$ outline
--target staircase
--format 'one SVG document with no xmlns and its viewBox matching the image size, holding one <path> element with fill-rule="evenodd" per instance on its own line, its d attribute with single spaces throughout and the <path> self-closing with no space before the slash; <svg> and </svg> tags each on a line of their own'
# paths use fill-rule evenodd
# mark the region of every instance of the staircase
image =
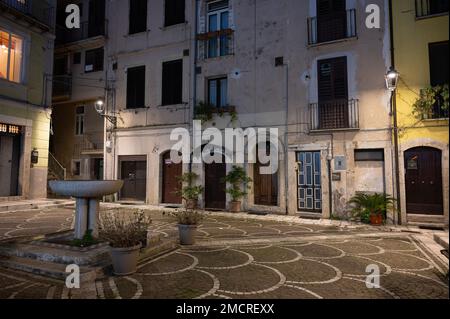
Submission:
<svg viewBox="0 0 450 319">
<path fill-rule="evenodd" d="M 48 161 L 48 171 L 47 182 L 54 180 L 66 180 L 67 178 L 67 171 L 51 152 L 49 152 Z M 48 185 L 47 188 L 47 197 L 50 198 L 58 198 L 61 197 L 57 195 L 52 192 L 50 187 Z"/>
</svg>

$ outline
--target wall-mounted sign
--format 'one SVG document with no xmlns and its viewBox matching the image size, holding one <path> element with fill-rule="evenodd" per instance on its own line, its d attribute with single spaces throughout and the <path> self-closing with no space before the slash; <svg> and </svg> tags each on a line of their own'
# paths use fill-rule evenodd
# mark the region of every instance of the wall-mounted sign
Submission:
<svg viewBox="0 0 450 319">
<path fill-rule="evenodd" d="M 332 173 L 332 181 L 341 181 L 341 173 Z"/>
<path fill-rule="evenodd" d="M 16 125 L 6 124 L 0 123 L 0 133 L 10 134 L 17 135 L 21 133 L 21 127 Z"/>
</svg>

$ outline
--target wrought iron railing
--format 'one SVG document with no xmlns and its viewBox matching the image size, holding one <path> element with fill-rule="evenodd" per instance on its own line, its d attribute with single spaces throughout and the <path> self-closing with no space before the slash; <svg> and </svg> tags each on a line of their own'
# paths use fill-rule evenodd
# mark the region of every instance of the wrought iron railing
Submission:
<svg viewBox="0 0 450 319">
<path fill-rule="evenodd" d="M 66 74 L 68 75 L 57 75 L 53 76 L 53 90 L 52 95 L 53 99 L 70 99 L 72 92 L 72 75 Z"/>
<path fill-rule="evenodd" d="M 92 135 L 88 134 L 84 134 L 79 141 L 74 144 L 73 156 L 75 157 L 79 157 L 84 154 L 83 153 L 87 152 L 98 151 L 103 151 L 104 145 L 103 141 L 94 141 L 94 137 Z"/>
<path fill-rule="evenodd" d="M 441 95 L 436 97 L 436 102 L 434 103 L 432 111 L 428 114 L 424 116 L 424 119 L 448 119 L 449 117 L 449 112 L 448 105 L 444 106 L 445 102 L 444 103 L 444 99 Z"/>
<path fill-rule="evenodd" d="M 441 14 L 450 12 L 449 11 L 449 1 L 447 0 L 416 0 L 415 4 L 416 8 L 416 17 L 419 18 L 435 15 Z"/>
<path fill-rule="evenodd" d="M 350 129 L 359 129 L 359 113 L 358 100 L 354 99 L 349 100 L 336 100 L 327 102 L 313 103 L 309 105 L 310 115 L 310 130 L 327 130 Z"/>
<path fill-rule="evenodd" d="M 355 37 L 357 36 L 356 19 L 356 9 L 351 9 L 341 12 L 343 13 L 334 13 L 317 17 L 311 17 L 307 19 L 308 40 L 308 44 L 311 45 Z"/>
<path fill-rule="evenodd" d="M 43 0 L 0 0 L 0 6 L 14 14 L 21 14 L 33 19 L 53 30 L 55 23 L 55 4 L 49 1 Z"/>
<path fill-rule="evenodd" d="M 106 19 L 102 22 L 97 22 L 93 23 L 88 21 L 82 22 L 80 24 L 80 28 L 67 29 L 67 27 L 59 25 L 56 26 L 56 44 L 58 45 L 70 43 L 88 39 L 99 36 L 107 36 L 108 24 L 108 20 Z"/>
<path fill-rule="evenodd" d="M 53 154 L 49 152 L 48 163 L 48 167 L 50 171 L 53 175 L 56 178 L 60 180 L 66 180 L 67 176 L 66 168 L 63 167 L 61 163 L 57 160 Z"/>
<path fill-rule="evenodd" d="M 199 60 L 212 58 L 234 54 L 234 30 L 230 29 L 224 29 L 222 30 L 209 32 L 197 35 L 198 45 L 199 45 L 198 56 Z"/>
</svg>

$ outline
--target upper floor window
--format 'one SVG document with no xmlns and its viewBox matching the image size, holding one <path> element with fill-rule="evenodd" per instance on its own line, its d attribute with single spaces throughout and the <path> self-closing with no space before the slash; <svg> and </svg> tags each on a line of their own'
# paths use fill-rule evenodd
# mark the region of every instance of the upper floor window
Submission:
<svg viewBox="0 0 450 319">
<path fill-rule="evenodd" d="M 229 54 L 229 36 L 221 31 L 229 29 L 229 15 L 228 0 L 221 0 L 208 3 L 207 25 L 207 29 L 208 33 L 216 32 L 219 36 L 210 37 L 208 41 L 208 58 L 227 55 Z"/>
<path fill-rule="evenodd" d="M 147 0 L 130 0 L 129 19 L 129 34 L 133 34 L 147 31 Z"/>
<path fill-rule="evenodd" d="M 85 73 L 95 72 L 104 70 L 103 69 L 104 59 L 104 49 L 103 47 L 95 49 L 86 51 L 85 56 Z"/>
<path fill-rule="evenodd" d="M 182 90 L 183 68 L 183 60 L 174 60 L 174 61 L 163 62 L 162 87 L 162 105 L 173 105 L 182 103 Z"/>
<path fill-rule="evenodd" d="M 126 105 L 127 109 L 144 108 L 145 106 L 145 74 L 146 66 L 139 66 L 137 67 L 129 68 L 127 71 L 127 103 Z"/>
<path fill-rule="evenodd" d="M 84 134 L 84 120 L 85 110 L 84 106 L 80 106 L 76 108 L 75 121 L 75 135 L 79 136 Z"/>
<path fill-rule="evenodd" d="M 419 17 L 424 17 L 434 15 L 445 13 L 449 13 L 449 1 L 447 0 L 416 0 L 416 17 L 421 18 Z"/>
<path fill-rule="evenodd" d="M 18 36 L 0 29 L 0 78 L 19 83 L 21 82 L 22 75 L 23 45 L 24 42 L 22 38 Z"/>
<path fill-rule="evenodd" d="M 346 0 L 316 0 L 316 8 L 317 16 L 308 18 L 308 42 L 310 45 L 319 43 L 323 43 L 354 37 L 356 36 L 356 10 L 352 9 L 346 10 Z"/>
<path fill-rule="evenodd" d="M 185 0 L 165 0 L 165 27 L 178 24 L 185 23 Z"/>
<path fill-rule="evenodd" d="M 218 108 L 223 108 L 228 106 L 227 97 L 227 93 L 228 87 L 227 82 L 227 78 L 217 78 L 213 79 L 209 79 L 208 82 L 208 100 L 210 105 L 215 107 Z"/>
<path fill-rule="evenodd" d="M 430 85 L 433 87 L 449 85 L 449 41 L 444 42 L 430 43 L 429 46 L 429 54 L 430 76 Z M 432 118 L 449 118 L 449 112 L 446 106 L 444 106 L 444 99 L 441 93 L 435 97 L 436 101 L 433 108 L 432 113 Z"/>
</svg>

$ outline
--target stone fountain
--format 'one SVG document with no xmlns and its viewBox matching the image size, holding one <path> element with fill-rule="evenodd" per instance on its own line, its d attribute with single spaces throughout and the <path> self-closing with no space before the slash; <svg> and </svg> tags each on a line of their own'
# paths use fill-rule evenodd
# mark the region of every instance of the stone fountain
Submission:
<svg viewBox="0 0 450 319">
<path fill-rule="evenodd" d="M 87 230 L 92 230 L 92 237 L 98 237 L 99 200 L 104 196 L 113 194 L 117 192 L 123 187 L 123 180 L 86 181 L 80 181 L 74 180 L 72 181 L 50 181 L 49 185 L 53 192 L 59 195 L 75 197 L 76 199 L 75 224 L 74 238 L 78 239 L 82 239 Z"/>
</svg>

